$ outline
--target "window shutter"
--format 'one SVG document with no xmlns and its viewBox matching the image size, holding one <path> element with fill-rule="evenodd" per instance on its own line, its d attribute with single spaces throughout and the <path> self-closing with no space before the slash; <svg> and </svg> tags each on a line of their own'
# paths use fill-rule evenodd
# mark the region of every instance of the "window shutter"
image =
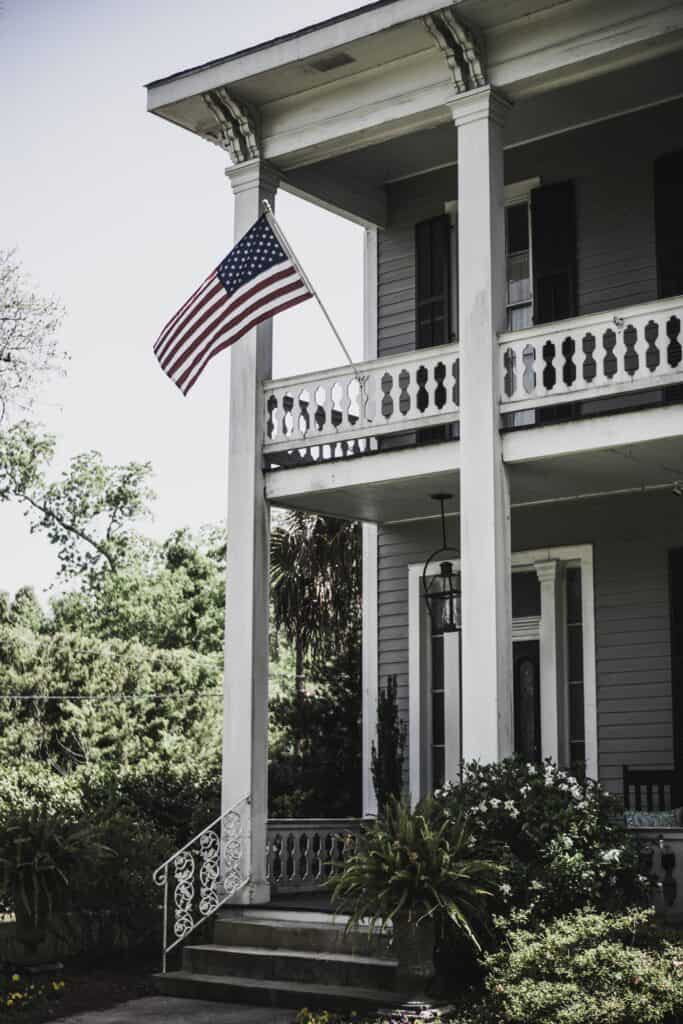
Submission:
<svg viewBox="0 0 683 1024">
<path fill-rule="evenodd" d="M 451 291 L 450 272 L 450 222 L 448 214 L 417 223 L 415 231 L 416 267 L 416 348 L 424 348 L 444 344 L 450 340 L 450 297 Z"/>
<path fill-rule="evenodd" d="M 660 298 L 683 294 L 683 152 L 677 152 L 660 157 L 655 161 L 654 172 L 655 223 L 658 277 L 658 293 Z"/>
<path fill-rule="evenodd" d="M 574 182 L 566 181 L 534 189 L 531 194 L 534 324 L 542 324 L 574 316 L 577 312 L 576 289 L 576 239 Z"/>
</svg>

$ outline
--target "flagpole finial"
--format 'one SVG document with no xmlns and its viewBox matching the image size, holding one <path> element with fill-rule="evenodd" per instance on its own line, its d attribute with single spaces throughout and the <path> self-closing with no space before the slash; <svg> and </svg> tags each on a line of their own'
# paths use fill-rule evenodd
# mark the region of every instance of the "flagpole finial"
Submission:
<svg viewBox="0 0 683 1024">
<path fill-rule="evenodd" d="M 273 216 L 273 211 L 270 202 L 266 199 L 262 199 L 262 205 L 265 212 Z"/>
</svg>

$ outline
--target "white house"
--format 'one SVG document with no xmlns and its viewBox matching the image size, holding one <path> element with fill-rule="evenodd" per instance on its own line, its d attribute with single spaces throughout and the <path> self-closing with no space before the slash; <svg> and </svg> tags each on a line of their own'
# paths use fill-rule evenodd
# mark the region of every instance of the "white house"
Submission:
<svg viewBox="0 0 683 1024">
<path fill-rule="evenodd" d="M 363 520 L 364 529 L 364 812 L 375 811 L 369 768 L 378 685 L 395 674 L 409 731 L 409 788 L 414 799 L 453 776 L 462 757 L 491 761 L 518 751 L 529 757 L 551 757 L 621 793 L 624 768 L 654 772 L 643 779 L 676 789 L 675 769 L 683 766 L 683 508 L 683 166 L 683 4 L 667 0 L 454 0 L 379 0 L 355 11 L 149 85 L 148 109 L 226 150 L 238 238 L 282 188 L 365 226 L 365 312 L 363 388 L 349 366 L 284 380 L 271 380 L 271 326 L 263 323 L 231 351 L 228 579 L 223 804 L 241 859 L 234 899 L 257 904 L 269 900 L 266 789 L 269 517 L 272 504 Z M 425 559 L 442 544 L 437 493 L 448 493 L 446 526 L 461 594 L 461 632 L 442 634 L 428 616 L 420 580 Z"/>
</svg>

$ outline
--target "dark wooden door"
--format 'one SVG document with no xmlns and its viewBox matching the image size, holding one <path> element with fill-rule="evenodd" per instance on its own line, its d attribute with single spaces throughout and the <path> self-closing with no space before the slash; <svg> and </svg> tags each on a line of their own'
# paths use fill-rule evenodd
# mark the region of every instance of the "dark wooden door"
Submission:
<svg viewBox="0 0 683 1024">
<path fill-rule="evenodd" d="M 516 641 L 513 646 L 515 753 L 527 760 L 532 762 L 541 760 L 540 683 L 540 647 L 538 639 L 529 641 Z"/>
</svg>

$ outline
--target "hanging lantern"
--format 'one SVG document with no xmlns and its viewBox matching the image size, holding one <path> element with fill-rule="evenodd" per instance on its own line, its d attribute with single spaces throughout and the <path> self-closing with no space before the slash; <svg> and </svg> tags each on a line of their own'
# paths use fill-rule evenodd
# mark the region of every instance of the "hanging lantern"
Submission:
<svg viewBox="0 0 683 1024">
<path fill-rule="evenodd" d="M 452 561 L 459 558 L 459 551 L 447 542 L 444 502 L 452 498 L 451 494 L 439 493 L 431 496 L 434 500 L 439 502 L 441 510 L 442 544 L 427 560 L 424 566 L 422 577 L 423 593 L 432 624 L 433 632 L 439 633 L 455 632 L 461 630 L 461 603 L 460 574 L 453 570 Z M 433 567 L 438 566 L 438 571 Z"/>
</svg>

